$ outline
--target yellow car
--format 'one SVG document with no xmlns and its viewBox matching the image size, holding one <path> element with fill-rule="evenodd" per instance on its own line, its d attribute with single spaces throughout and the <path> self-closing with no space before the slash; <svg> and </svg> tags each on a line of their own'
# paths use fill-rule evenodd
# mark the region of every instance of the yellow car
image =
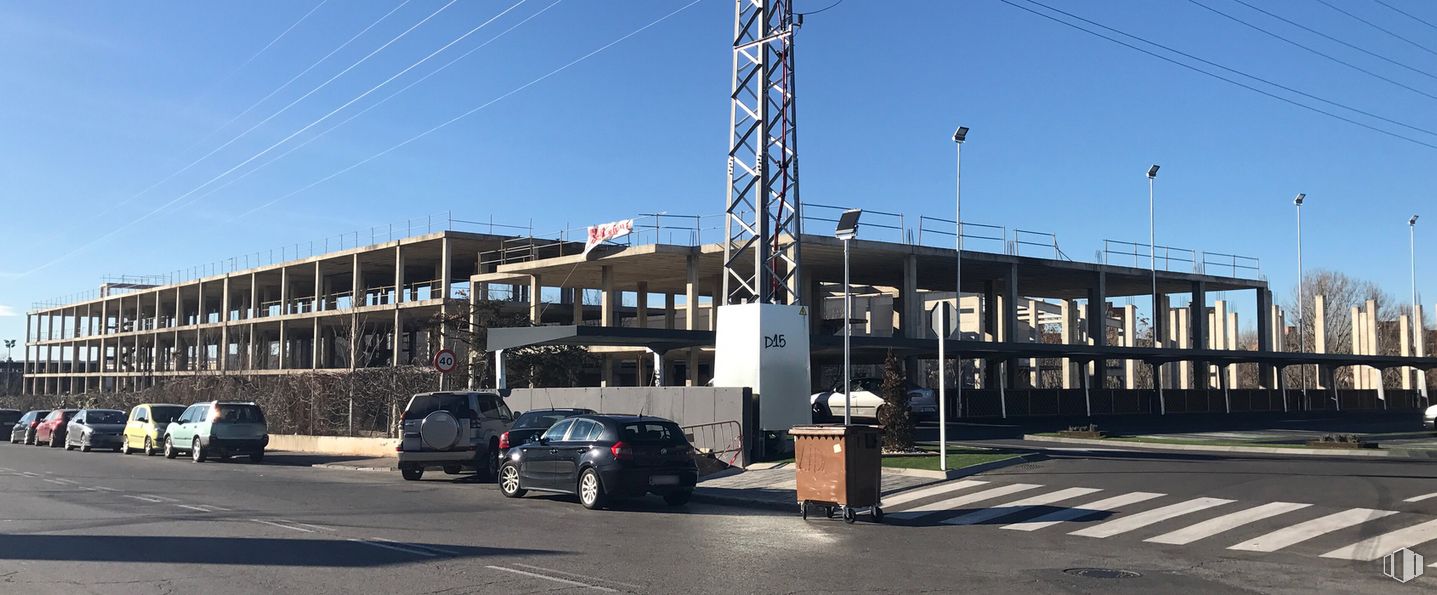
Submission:
<svg viewBox="0 0 1437 595">
<path fill-rule="evenodd" d="M 147 456 L 152 456 L 161 452 L 166 429 L 171 422 L 186 410 L 186 406 L 171 404 L 140 404 L 130 410 L 121 442 L 120 453 L 127 454 L 139 450 Z"/>
</svg>

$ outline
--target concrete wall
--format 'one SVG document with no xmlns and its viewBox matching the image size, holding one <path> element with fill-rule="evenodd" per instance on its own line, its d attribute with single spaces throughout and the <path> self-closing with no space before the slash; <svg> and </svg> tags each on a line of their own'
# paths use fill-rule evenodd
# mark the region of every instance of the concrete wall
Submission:
<svg viewBox="0 0 1437 595">
<path fill-rule="evenodd" d="M 716 451 L 740 448 L 734 464 L 747 465 L 756 444 L 757 412 L 751 389 L 726 387 L 605 387 L 601 388 L 559 388 L 513 389 L 505 402 L 516 412 L 536 409 L 579 407 L 612 414 L 646 414 L 673 420 L 688 431 L 696 447 Z"/>
<path fill-rule="evenodd" d="M 395 457 L 399 439 L 354 437 L 295 435 L 271 435 L 267 450 L 317 453 L 333 455 L 376 457 Z"/>
</svg>

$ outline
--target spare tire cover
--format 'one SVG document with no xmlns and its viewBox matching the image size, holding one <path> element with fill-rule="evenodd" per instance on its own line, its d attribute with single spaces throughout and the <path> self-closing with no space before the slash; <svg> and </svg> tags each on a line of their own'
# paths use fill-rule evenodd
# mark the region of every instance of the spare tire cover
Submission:
<svg viewBox="0 0 1437 595">
<path fill-rule="evenodd" d="M 458 422 L 449 412 L 440 410 L 430 413 L 421 422 L 420 433 L 423 443 L 430 448 L 438 450 L 444 450 L 452 448 L 458 441 L 460 430 Z"/>
</svg>

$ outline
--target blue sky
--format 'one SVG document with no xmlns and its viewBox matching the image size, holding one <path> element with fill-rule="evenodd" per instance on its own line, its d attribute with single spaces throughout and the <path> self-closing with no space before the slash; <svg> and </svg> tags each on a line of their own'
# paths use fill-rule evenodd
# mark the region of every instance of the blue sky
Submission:
<svg viewBox="0 0 1437 595">
<path fill-rule="evenodd" d="M 264 125 L 255 125 L 444 5 L 436 1 L 329 1 L 296 25 L 318 0 L 193 3 L 0 1 L 0 191 L 5 209 L 0 266 L 0 337 L 24 337 L 23 313 L 35 301 L 93 288 L 105 274 L 153 274 L 434 213 L 555 229 L 656 211 L 710 215 L 723 210 L 733 5 L 729 0 L 703 0 L 653 27 L 542 81 L 509 93 L 681 6 L 683 2 L 564 0 L 456 64 L 236 182 L 230 180 L 343 120 L 553 3 L 530 0 L 435 58 L 227 177 L 216 177 L 302 128 L 513 4 L 462 0 Z M 804 201 L 951 217 L 952 129 L 959 123 L 973 128 L 964 152 L 964 220 L 1056 233 L 1068 255 L 1090 260 L 1106 238 L 1147 241 L 1147 165 L 1159 162 L 1157 225 L 1159 244 L 1258 257 L 1276 292 L 1285 296 L 1296 277 L 1292 195 L 1305 191 L 1306 266 L 1340 269 L 1378 282 L 1401 299 L 1409 295 L 1406 218 L 1432 206 L 1437 152 L 1252 93 L 990 0 L 907 2 L 848 0 L 807 20 L 799 38 L 800 125 Z M 1082 16 L 1309 93 L 1417 127 L 1437 130 L 1433 99 L 1366 76 L 1217 16 L 1186 0 L 1045 1 Z M 1265 1 L 1268 10 L 1427 73 L 1428 77 L 1281 24 L 1229 0 L 1201 1 L 1436 96 L 1437 56 L 1309 0 Z M 1348 10 L 1436 50 L 1437 31 L 1369 0 L 1350 0 Z M 390 11 L 395 11 L 343 50 L 226 127 L 238 114 Z M 404 147 L 295 193 L 451 118 L 501 97 L 499 101 Z M 1437 24 L 1437 6 L 1414 0 L 1385 1 Z M 1419 251 L 1433 253 L 1437 209 L 1419 227 Z M 1419 266 L 1419 285 L 1429 297 L 1437 294 L 1434 263 Z M 1435 135 L 1341 113 L 1437 145 Z M 176 176 L 177 171 L 251 127 L 255 130 Z M 831 0 L 798 0 L 799 11 L 824 8 Z"/>
</svg>

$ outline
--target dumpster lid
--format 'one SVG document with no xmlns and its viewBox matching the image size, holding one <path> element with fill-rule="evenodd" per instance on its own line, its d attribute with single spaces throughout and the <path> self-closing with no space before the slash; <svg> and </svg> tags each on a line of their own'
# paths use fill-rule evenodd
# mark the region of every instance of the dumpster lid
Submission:
<svg viewBox="0 0 1437 595">
<path fill-rule="evenodd" d="M 794 426 L 787 432 L 791 435 L 818 436 L 841 436 L 853 433 L 880 432 L 882 427 L 874 425 L 865 425 L 857 424 L 846 426 L 842 424 L 816 424 L 810 425 Z"/>
</svg>

